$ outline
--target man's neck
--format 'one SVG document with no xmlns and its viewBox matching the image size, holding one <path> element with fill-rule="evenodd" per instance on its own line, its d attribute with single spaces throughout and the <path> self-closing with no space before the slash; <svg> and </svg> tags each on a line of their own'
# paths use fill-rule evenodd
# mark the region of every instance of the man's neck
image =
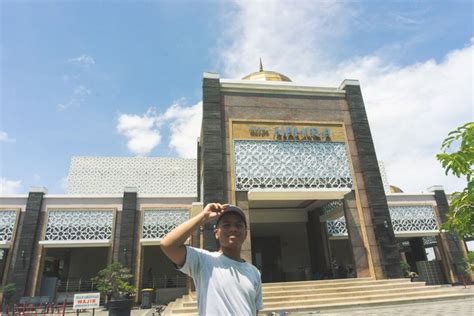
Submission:
<svg viewBox="0 0 474 316">
<path fill-rule="evenodd" d="M 236 249 L 220 248 L 219 252 L 220 252 L 227 257 L 231 259 L 239 262 L 243 262 L 244 260 L 240 257 L 241 249 Z"/>
</svg>

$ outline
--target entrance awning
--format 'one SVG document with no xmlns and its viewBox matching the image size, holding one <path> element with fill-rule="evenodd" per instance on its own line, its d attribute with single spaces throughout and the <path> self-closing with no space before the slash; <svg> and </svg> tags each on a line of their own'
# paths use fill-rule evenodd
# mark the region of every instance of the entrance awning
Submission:
<svg viewBox="0 0 474 316">
<path fill-rule="evenodd" d="M 329 189 L 253 189 L 248 192 L 248 201 L 267 201 L 271 200 L 275 201 L 302 200 L 334 200 L 343 199 L 344 195 L 350 192 L 351 190 L 347 188 L 343 189 L 333 189 L 327 188 Z"/>
<path fill-rule="evenodd" d="M 107 247 L 111 246 L 111 241 L 109 240 L 49 240 L 45 241 L 39 241 L 39 244 L 46 248 L 67 248 L 88 247 Z"/>
</svg>

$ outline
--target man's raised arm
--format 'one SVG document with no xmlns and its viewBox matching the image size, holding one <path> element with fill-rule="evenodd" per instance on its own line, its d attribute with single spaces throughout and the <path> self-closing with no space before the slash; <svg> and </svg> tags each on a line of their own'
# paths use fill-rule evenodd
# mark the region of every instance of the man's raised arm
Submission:
<svg viewBox="0 0 474 316">
<path fill-rule="evenodd" d="M 183 223 L 174 229 L 160 241 L 161 248 L 167 257 L 174 263 L 179 266 L 181 266 L 185 263 L 186 255 L 186 250 L 184 244 L 185 242 L 199 226 L 210 220 L 218 218 L 222 213 L 227 204 L 222 205 L 218 203 L 210 203 L 204 208 L 202 212 Z"/>
</svg>

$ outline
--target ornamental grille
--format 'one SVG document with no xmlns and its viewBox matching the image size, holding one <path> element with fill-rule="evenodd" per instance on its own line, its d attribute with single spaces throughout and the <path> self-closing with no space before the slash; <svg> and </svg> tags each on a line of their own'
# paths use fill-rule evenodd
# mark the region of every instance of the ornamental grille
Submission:
<svg viewBox="0 0 474 316">
<path fill-rule="evenodd" d="M 424 246 L 426 247 L 430 247 L 437 246 L 437 241 L 435 236 L 424 236 L 423 238 L 422 236 Z"/>
<path fill-rule="evenodd" d="M 3 210 L 1 211 L 0 212 L 0 241 L 5 241 L 7 242 L 12 240 L 13 235 L 13 231 L 16 220 L 16 211 L 12 210 Z"/>
<path fill-rule="evenodd" d="M 390 215 L 394 232 L 394 233 L 415 232 L 430 232 L 439 230 L 435 217 L 432 206 L 428 205 L 412 205 L 410 206 L 389 206 Z M 347 236 L 347 230 L 344 216 L 340 218 L 326 223 L 329 235 L 338 236 Z"/>
<path fill-rule="evenodd" d="M 48 214 L 48 222 L 45 235 L 45 240 L 58 241 L 76 241 L 99 240 L 110 240 L 112 236 L 113 212 L 112 210 L 51 210 Z"/>
<path fill-rule="evenodd" d="M 343 206 L 343 201 L 341 200 L 333 200 L 322 207 L 322 210 L 323 214 L 327 214 Z"/>
<path fill-rule="evenodd" d="M 431 231 L 438 230 L 438 226 L 434 215 L 432 206 L 428 205 L 411 205 L 409 206 L 390 206 L 389 209 L 394 232 L 416 232 Z"/>
<path fill-rule="evenodd" d="M 171 210 L 167 209 L 161 209 L 157 210 L 145 210 L 144 213 L 143 229 L 142 238 L 145 239 L 156 239 L 161 240 L 165 236 L 172 230 L 182 223 L 189 219 L 189 210 L 185 209 L 175 209 Z"/>
<path fill-rule="evenodd" d="M 353 184 L 345 144 L 336 142 L 284 141 L 268 141 L 234 140 L 235 173 L 235 189 L 246 191 L 256 188 L 297 188 L 301 189 L 308 188 L 351 188 Z"/>
<path fill-rule="evenodd" d="M 190 196 L 197 196 L 197 163 L 196 159 L 169 158 L 155 157 L 73 157 L 68 176 L 68 194 L 86 194 L 90 195 L 113 194 L 123 194 L 125 187 L 136 187 L 139 195 L 164 195 L 179 196 L 183 195 Z"/>
<path fill-rule="evenodd" d="M 339 218 L 339 219 L 327 221 L 327 230 L 329 235 L 334 236 L 347 236 L 347 230 L 345 218 L 344 216 L 343 216 Z"/>
</svg>

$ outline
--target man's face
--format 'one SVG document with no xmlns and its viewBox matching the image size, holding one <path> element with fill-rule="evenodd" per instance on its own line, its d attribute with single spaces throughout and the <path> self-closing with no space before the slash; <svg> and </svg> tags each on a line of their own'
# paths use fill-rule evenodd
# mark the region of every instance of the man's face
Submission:
<svg viewBox="0 0 474 316">
<path fill-rule="evenodd" d="M 218 239 L 222 248 L 227 248 L 240 249 L 241 245 L 245 241 L 247 234 L 246 226 L 244 222 L 240 216 L 235 214 L 225 214 L 220 220 L 217 227 L 216 226 L 215 235 L 216 239 Z"/>
</svg>

